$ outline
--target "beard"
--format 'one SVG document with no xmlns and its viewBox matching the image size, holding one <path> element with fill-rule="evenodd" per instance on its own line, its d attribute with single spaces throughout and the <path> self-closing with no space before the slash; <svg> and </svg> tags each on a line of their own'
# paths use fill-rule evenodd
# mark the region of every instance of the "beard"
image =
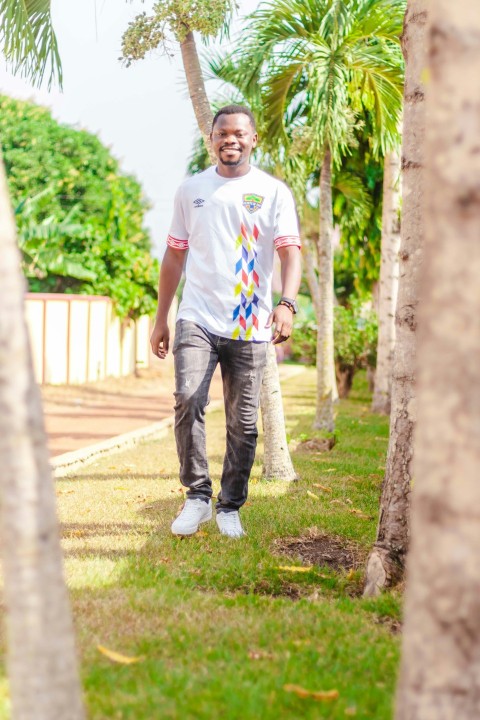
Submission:
<svg viewBox="0 0 480 720">
<path fill-rule="evenodd" d="M 240 164 L 242 160 L 241 156 L 236 160 L 225 160 L 220 157 L 219 159 L 222 165 L 227 166 L 236 166 Z"/>
<path fill-rule="evenodd" d="M 242 151 L 235 148 L 235 151 L 239 153 L 237 159 L 225 159 L 223 156 L 223 152 L 229 150 L 229 148 L 222 148 L 219 153 L 218 158 L 221 164 L 225 166 L 237 166 L 244 161 L 244 155 Z"/>
</svg>

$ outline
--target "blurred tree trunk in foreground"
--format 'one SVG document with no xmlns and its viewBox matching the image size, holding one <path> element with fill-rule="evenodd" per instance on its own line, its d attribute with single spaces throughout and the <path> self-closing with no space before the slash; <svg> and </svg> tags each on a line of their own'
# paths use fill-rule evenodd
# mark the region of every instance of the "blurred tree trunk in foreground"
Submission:
<svg viewBox="0 0 480 720">
<path fill-rule="evenodd" d="M 404 642 L 398 697 L 397 720 L 472 720 L 480 717 L 480 389 L 479 377 L 480 325 L 480 12 L 477 0 L 432 0 L 429 12 L 429 54 L 430 80 L 427 91 L 426 200 L 426 237 L 418 347 L 418 426 L 415 439 L 415 481 L 412 512 L 412 545 L 408 563 Z"/>
<path fill-rule="evenodd" d="M 0 306 L 0 461 L 1 465 L 0 498 L 0 525 L 7 627 L 9 680 L 13 720 L 83 720 L 84 712 L 78 675 L 73 626 L 63 572 L 52 475 L 50 470 L 39 390 L 34 379 L 28 336 L 24 316 L 24 280 L 21 274 L 15 227 L 2 160 L 0 159 L 0 285 L 2 289 L 2 302 Z"/>
<path fill-rule="evenodd" d="M 381 253 L 381 264 L 379 284 L 379 306 L 378 310 L 379 326 L 377 349 L 377 359 L 372 406 L 372 411 L 389 416 L 391 408 L 391 397 L 392 371 L 395 340 L 395 313 L 398 290 L 398 254 L 400 242 L 400 224 L 399 220 L 400 204 L 400 191 L 399 187 L 400 161 L 397 152 L 393 151 L 385 155 L 384 164 Z"/>
<path fill-rule="evenodd" d="M 390 432 L 385 475 L 382 490 L 377 538 L 367 562 L 365 596 L 377 595 L 381 589 L 397 582 L 403 574 L 409 534 L 409 503 L 411 480 L 412 443 L 415 418 L 415 387 L 416 319 L 418 296 L 418 279 L 421 262 L 423 238 L 424 137 L 425 119 L 423 76 L 425 65 L 425 30 L 427 18 L 427 0 L 409 0 L 405 17 L 402 45 L 406 63 L 404 98 L 404 121 L 402 155 L 402 197 L 401 244 L 399 258 L 399 283 L 396 313 L 396 337 L 392 381 L 392 406 L 390 420 Z"/>
</svg>

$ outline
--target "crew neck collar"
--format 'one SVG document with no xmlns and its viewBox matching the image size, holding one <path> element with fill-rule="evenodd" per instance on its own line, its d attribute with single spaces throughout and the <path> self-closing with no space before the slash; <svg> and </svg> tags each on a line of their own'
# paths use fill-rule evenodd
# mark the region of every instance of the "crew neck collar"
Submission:
<svg viewBox="0 0 480 720">
<path fill-rule="evenodd" d="M 238 181 L 247 178 L 252 172 L 253 168 L 250 164 L 248 172 L 240 176 L 236 177 L 226 177 L 221 175 L 218 171 L 218 167 L 216 164 L 213 169 L 214 176 L 218 179 L 223 182 L 227 182 Z"/>
</svg>

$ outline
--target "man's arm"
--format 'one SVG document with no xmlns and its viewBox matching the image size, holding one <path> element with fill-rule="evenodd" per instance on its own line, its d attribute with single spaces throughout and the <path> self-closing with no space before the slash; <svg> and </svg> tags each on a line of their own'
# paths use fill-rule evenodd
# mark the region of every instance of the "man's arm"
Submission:
<svg viewBox="0 0 480 720">
<path fill-rule="evenodd" d="M 295 299 L 299 290 L 301 279 L 301 254 L 298 245 L 278 248 L 278 253 L 281 265 L 282 296 Z M 291 335 L 293 324 L 293 315 L 291 310 L 285 306 L 281 305 L 276 307 L 270 315 L 266 325 L 268 327 L 275 323 L 275 331 L 273 340 L 273 344 L 281 343 Z"/>
<path fill-rule="evenodd" d="M 186 254 L 185 250 L 180 250 L 167 246 L 161 265 L 158 294 L 158 304 L 154 328 L 150 340 L 152 352 L 161 359 L 165 358 L 169 348 L 169 341 L 170 333 L 167 322 L 168 313 L 174 296 L 180 281 L 183 269 Z"/>
</svg>

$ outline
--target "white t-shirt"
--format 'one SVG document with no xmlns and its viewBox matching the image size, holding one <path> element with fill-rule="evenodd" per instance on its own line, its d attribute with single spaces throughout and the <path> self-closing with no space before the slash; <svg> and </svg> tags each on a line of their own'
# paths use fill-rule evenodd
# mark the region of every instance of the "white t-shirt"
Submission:
<svg viewBox="0 0 480 720">
<path fill-rule="evenodd" d="M 272 329 L 264 327 L 272 308 L 272 279 L 275 248 L 293 245 L 300 247 L 298 221 L 292 193 L 283 182 L 252 166 L 247 174 L 237 178 L 225 178 L 218 174 L 214 166 L 189 178 L 182 183 L 176 194 L 173 219 L 166 243 L 174 249 L 189 250 L 186 266 L 186 281 L 177 318 L 192 321 L 220 337 L 258 341 L 270 341 Z"/>
</svg>

